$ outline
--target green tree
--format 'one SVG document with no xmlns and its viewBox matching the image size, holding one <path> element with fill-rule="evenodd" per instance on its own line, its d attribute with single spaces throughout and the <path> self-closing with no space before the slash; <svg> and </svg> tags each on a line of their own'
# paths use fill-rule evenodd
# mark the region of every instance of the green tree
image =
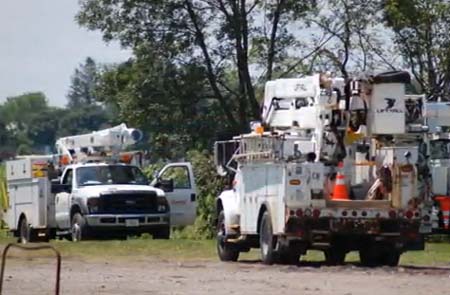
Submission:
<svg viewBox="0 0 450 295">
<path fill-rule="evenodd" d="M 350 77 L 351 72 L 364 72 L 384 68 L 394 69 L 397 65 L 396 60 L 399 56 L 392 53 L 392 43 L 388 35 L 388 31 L 380 21 L 383 9 L 381 0 L 370 1 L 360 0 L 323 0 L 318 2 L 318 8 L 315 14 L 311 14 L 308 18 L 312 24 L 310 30 L 316 33 L 312 43 L 316 50 L 311 58 L 310 70 L 318 71 L 334 70 L 345 78 Z"/>
<path fill-rule="evenodd" d="M 219 131 L 228 127 L 227 122 L 216 100 L 212 98 L 208 87 L 203 69 L 196 64 L 188 64 L 178 65 L 168 59 L 162 58 L 156 54 L 150 54 L 150 49 L 136 50 L 136 58 L 120 65 L 108 68 L 103 72 L 99 81 L 96 93 L 98 100 L 118 111 L 117 118 L 142 129 L 150 136 L 151 155 L 155 158 L 170 159 L 177 159 L 185 157 L 185 151 L 194 148 L 205 148 L 211 146 Z"/>
<path fill-rule="evenodd" d="M 148 52 L 169 59 L 178 65 L 198 65 L 204 73 L 211 97 L 216 101 L 226 121 L 226 125 L 236 132 L 247 129 L 249 120 L 260 118 L 259 104 L 256 95 L 259 78 L 270 79 L 282 68 L 287 66 L 283 62 L 292 61 L 301 53 L 301 37 L 288 27 L 299 24 L 300 20 L 314 5 L 314 1 L 279 0 L 261 1 L 233 0 L 176 0 L 154 1 L 135 0 L 131 1 L 81 0 L 81 9 L 77 17 L 78 23 L 92 30 L 101 30 L 105 40 L 119 40 L 123 46 L 139 49 L 143 46 L 152 50 Z M 231 80 L 230 74 L 234 76 Z"/>
<path fill-rule="evenodd" d="M 68 100 L 68 107 L 78 107 L 86 105 L 91 105 L 96 101 L 94 93 L 94 90 L 97 79 L 97 75 L 98 71 L 97 66 L 95 62 L 92 58 L 88 57 L 83 64 L 82 64 L 75 70 L 73 75 L 71 79 L 71 83 L 69 92 L 67 96 Z"/>
<path fill-rule="evenodd" d="M 433 100 L 440 98 L 448 101 L 450 93 L 450 37 L 449 33 L 450 29 L 450 5 L 449 1 L 432 0 L 388 0 L 385 4 L 385 18 L 389 27 L 393 30 L 396 43 L 404 59 L 405 63 L 411 70 L 415 78 L 429 98 Z"/>
<path fill-rule="evenodd" d="M 20 146 L 20 153 L 31 152 L 34 143 L 33 138 L 30 137 L 30 131 L 36 124 L 35 118 L 48 109 L 47 99 L 43 93 L 37 92 L 33 93 L 28 93 L 13 97 L 8 97 L 6 101 L 0 109 L 0 118 L 9 138 L 10 146 L 15 149 Z"/>
</svg>

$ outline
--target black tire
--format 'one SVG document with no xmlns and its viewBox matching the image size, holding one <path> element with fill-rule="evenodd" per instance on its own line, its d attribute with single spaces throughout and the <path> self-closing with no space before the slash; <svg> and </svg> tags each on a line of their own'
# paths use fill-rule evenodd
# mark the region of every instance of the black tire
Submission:
<svg viewBox="0 0 450 295">
<path fill-rule="evenodd" d="M 276 237 L 274 237 L 273 232 L 271 221 L 271 217 L 267 211 L 263 213 L 261 220 L 259 233 L 260 237 L 260 241 L 261 259 L 263 264 L 269 265 L 273 264 L 276 260 L 276 253 L 275 249 L 276 241 Z"/>
<path fill-rule="evenodd" d="M 299 263 L 300 257 L 301 255 L 299 250 L 294 248 L 295 247 L 286 247 L 288 248 L 284 249 L 278 253 L 278 257 L 279 261 L 281 264 L 292 265 L 298 265 Z"/>
<path fill-rule="evenodd" d="M 153 237 L 153 239 L 166 239 L 164 240 L 170 239 L 170 226 L 165 226 L 163 227 L 158 229 L 154 231 L 152 235 Z"/>
<path fill-rule="evenodd" d="M 22 217 L 19 222 L 18 233 L 19 239 L 18 237 L 18 242 L 22 244 L 26 244 L 30 242 L 31 231 L 27 221 L 26 217 Z"/>
<path fill-rule="evenodd" d="M 342 265 L 344 264 L 346 255 L 347 254 L 345 250 L 339 247 L 332 247 L 324 251 L 325 258 L 326 264 L 331 266 Z"/>
<path fill-rule="evenodd" d="M 70 239 L 71 241 L 76 242 L 82 241 L 87 239 L 88 237 L 88 229 L 87 224 L 85 218 L 80 214 L 82 213 L 75 213 L 72 218 L 71 222 Z"/>
<path fill-rule="evenodd" d="M 226 262 L 232 261 L 234 262 L 238 260 L 240 252 L 235 245 L 226 242 L 225 220 L 225 216 L 223 210 L 219 213 L 216 231 L 216 246 L 218 255 L 220 260 Z"/>
<path fill-rule="evenodd" d="M 368 246 L 363 248 L 359 250 L 359 254 L 361 265 L 368 267 L 374 267 L 379 266 L 381 262 L 380 260 L 380 256 L 377 250 L 378 250 L 377 247 L 373 246 L 374 245 L 370 245 Z"/>
<path fill-rule="evenodd" d="M 398 266 L 400 259 L 401 253 L 395 249 L 388 249 L 390 250 L 386 250 L 383 255 L 381 261 L 383 265 L 394 267 Z"/>
</svg>

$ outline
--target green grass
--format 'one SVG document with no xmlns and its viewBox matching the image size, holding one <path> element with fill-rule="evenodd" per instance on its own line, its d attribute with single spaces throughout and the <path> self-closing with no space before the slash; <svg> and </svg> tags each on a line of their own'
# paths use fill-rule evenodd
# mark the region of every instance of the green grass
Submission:
<svg viewBox="0 0 450 295">
<path fill-rule="evenodd" d="M 51 241 L 52 245 L 61 252 L 62 256 L 66 259 L 77 259 L 85 261 L 105 261 L 117 260 L 138 261 L 144 258 L 149 259 L 176 261 L 191 261 L 195 260 L 210 261 L 218 261 L 214 240 L 186 240 L 182 239 L 166 240 L 156 240 L 141 238 L 121 241 L 117 240 L 109 241 L 89 241 L 77 243 L 73 243 L 65 240 L 59 240 Z M 450 243 L 427 243 L 425 251 L 413 251 L 403 254 L 401 260 L 401 265 L 434 266 L 450 266 Z M 317 262 L 324 260 L 323 253 L 319 251 L 308 251 L 307 255 L 302 257 L 302 261 Z M 240 260 L 258 261 L 259 257 L 259 250 L 255 249 L 247 253 L 241 253 Z M 350 252 L 346 258 L 346 262 L 359 262 L 358 252 Z M 10 238 L 0 238 L 0 244 L 4 244 L 15 241 Z M 18 256 L 19 252 L 12 252 L 11 256 Z"/>
</svg>

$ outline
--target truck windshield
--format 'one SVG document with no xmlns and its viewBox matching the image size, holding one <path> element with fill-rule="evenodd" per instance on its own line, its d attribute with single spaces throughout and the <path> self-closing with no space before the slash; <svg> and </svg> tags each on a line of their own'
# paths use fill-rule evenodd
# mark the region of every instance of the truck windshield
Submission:
<svg viewBox="0 0 450 295">
<path fill-rule="evenodd" d="M 148 181 L 139 168 L 132 166 L 109 165 L 107 166 L 99 166 L 79 167 L 76 171 L 76 178 L 78 186 L 104 185 L 115 184 L 127 184 L 148 185 Z"/>
<path fill-rule="evenodd" d="M 430 142 L 430 155 L 431 159 L 435 160 L 444 159 L 450 159 L 450 141 L 448 140 L 435 140 Z"/>
</svg>

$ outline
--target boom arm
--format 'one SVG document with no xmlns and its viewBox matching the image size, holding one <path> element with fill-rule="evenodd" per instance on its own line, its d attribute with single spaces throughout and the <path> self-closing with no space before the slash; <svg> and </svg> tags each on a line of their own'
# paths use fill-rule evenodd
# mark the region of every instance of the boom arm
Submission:
<svg viewBox="0 0 450 295">
<path fill-rule="evenodd" d="M 83 154 L 88 155 L 93 153 L 97 150 L 116 153 L 126 147 L 134 144 L 142 139 L 143 135 L 139 129 L 129 128 L 123 123 L 111 128 L 101 130 L 86 134 L 64 137 L 57 140 L 56 145 L 58 155 L 62 155 L 67 156 L 69 162 L 73 162 L 77 154 Z"/>
</svg>

